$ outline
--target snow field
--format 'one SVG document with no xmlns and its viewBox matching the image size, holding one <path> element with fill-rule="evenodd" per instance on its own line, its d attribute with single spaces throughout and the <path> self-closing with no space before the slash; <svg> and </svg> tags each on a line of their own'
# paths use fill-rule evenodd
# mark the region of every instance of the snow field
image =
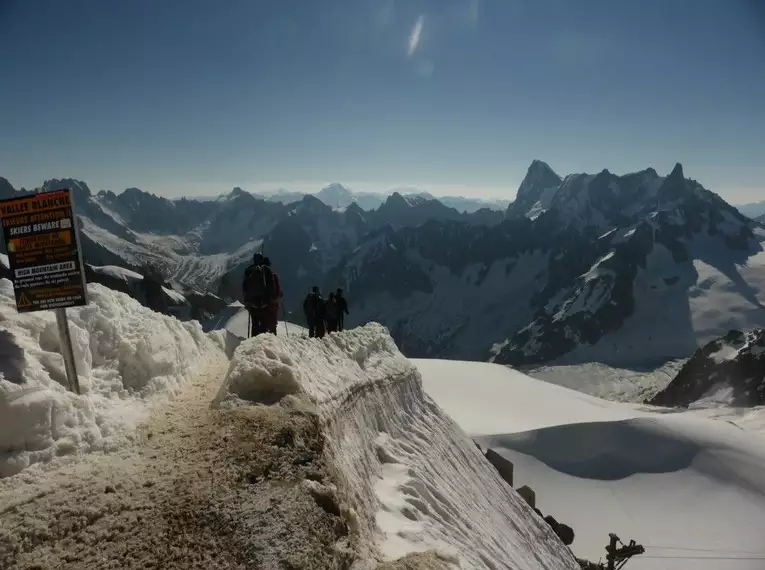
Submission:
<svg viewBox="0 0 765 570">
<path fill-rule="evenodd" d="M 536 491 L 537 507 L 572 527 L 577 535 L 571 549 L 579 556 L 596 561 L 604 557 L 609 532 L 615 532 L 624 540 L 633 539 L 646 546 L 646 555 L 633 558 L 626 567 L 637 570 L 730 569 L 761 570 L 765 565 L 762 531 L 765 526 L 765 441 L 762 437 L 763 410 L 697 410 L 678 412 L 662 408 L 610 402 L 529 377 L 507 367 L 481 363 L 414 359 L 421 373 L 425 391 L 471 435 L 483 445 L 493 449 L 514 463 L 515 485 L 529 485 Z"/>
<path fill-rule="evenodd" d="M 337 475 L 340 499 L 349 522 L 359 539 L 359 568 L 370 568 L 382 560 L 393 560 L 411 553 L 432 550 L 454 567 L 464 569 L 573 569 L 578 567 L 570 553 L 483 457 L 475 445 L 423 391 L 418 369 L 399 352 L 386 328 L 376 323 L 318 339 L 265 335 L 243 342 L 236 350 L 225 381 L 213 404 L 224 407 L 261 403 L 270 404 L 300 393 L 314 402 L 326 436 L 325 450 Z"/>
<path fill-rule="evenodd" d="M 120 438 L 147 414 L 149 404 L 161 397 L 171 396 L 194 374 L 205 359 L 222 356 L 222 343 L 218 335 L 207 337 L 197 322 L 183 322 L 151 311 L 130 297 L 97 284 L 89 284 L 90 305 L 67 311 L 82 396 L 69 392 L 54 312 L 46 311 L 19 315 L 16 310 L 12 285 L 9 280 L 0 280 L 0 478 L 13 475 L 35 463 L 51 460 L 60 455 L 98 450 L 111 450 L 119 445 Z"/>
</svg>

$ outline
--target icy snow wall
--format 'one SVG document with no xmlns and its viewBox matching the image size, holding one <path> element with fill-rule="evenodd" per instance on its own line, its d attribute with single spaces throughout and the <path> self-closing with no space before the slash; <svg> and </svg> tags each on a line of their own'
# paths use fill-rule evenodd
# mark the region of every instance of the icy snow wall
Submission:
<svg viewBox="0 0 765 570">
<path fill-rule="evenodd" d="M 16 311 L 12 283 L 4 278 L 0 283 L 0 477 L 12 475 L 35 463 L 73 452 L 112 449 L 118 444 L 119 435 L 145 415 L 148 401 L 161 394 L 172 394 L 187 379 L 196 373 L 197 367 L 205 358 L 222 354 L 223 338 L 217 333 L 208 337 L 197 322 L 183 322 L 147 309 L 130 297 L 96 284 L 89 285 L 90 305 L 68 310 L 71 334 L 82 395 L 69 393 L 54 312 L 46 311 L 19 315 Z"/>
<path fill-rule="evenodd" d="M 378 561 L 396 559 L 410 552 L 434 550 L 461 569 L 578 569 L 574 558 L 547 526 L 499 476 L 468 437 L 422 390 L 420 374 L 411 362 L 401 354 L 385 328 L 375 323 L 320 339 L 263 336 L 243 342 L 235 352 L 227 377 L 214 404 L 225 407 L 253 404 L 272 404 L 293 394 L 304 394 L 315 403 L 327 440 L 327 454 L 337 473 L 340 498 L 352 518 L 351 525 L 359 535 L 359 568 L 373 567 Z"/>
</svg>

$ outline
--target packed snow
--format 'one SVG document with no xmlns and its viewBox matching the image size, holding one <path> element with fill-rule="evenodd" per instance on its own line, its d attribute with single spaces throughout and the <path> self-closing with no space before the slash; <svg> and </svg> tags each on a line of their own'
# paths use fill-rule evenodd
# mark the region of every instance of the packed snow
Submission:
<svg viewBox="0 0 765 570">
<path fill-rule="evenodd" d="M 167 296 L 169 300 L 176 304 L 186 304 L 187 301 L 184 295 L 180 292 L 170 288 L 162 286 L 163 293 Z"/>
<path fill-rule="evenodd" d="M 54 311 L 17 314 L 11 281 L 0 279 L 0 477 L 13 475 L 35 463 L 48 461 L 62 455 L 98 450 L 110 450 L 118 446 L 122 436 L 144 417 L 150 404 L 163 397 L 172 396 L 180 386 L 196 373 L 198 366 L 208 358 L 220 354 L 221 341 L 217 336 L 207 337 L 198 322 L 183 322 L 147 309 L 130 297 L 97 284 L 88 286 L 90 302 L 87 306 L 68 310 L 71 335 L 82 396 L 69 392 Z"/>
<path fill-rule="evenodd" d="M 209 321 L 203 324 L 206 331 L 219 330 L 226 330 L 240 339 L 245 339 L 249 337 L 248 324 L 249 326 L 249 315 L 243 304 L 237 301 L 229 305 Z M 277 323 L 277 335 L 292 336 L 299 336 L 303 337 L 308 336 L 308 329 L 289 321 L 283 320 Z"/>
<path fill-rule="evenodd" d="M 578 569 L 576 562 L 550 529 L 500 477 L 472 442 L 438 406 L 423 393 L 419 372 L 399 351 L 385 328 L 374 323 L 320 339 L 263 335 L 240 344 L 215 404 L 225 407 L 274 402 L 299 395 L 307 396 L 315 405 L 324 426 L 329 453 L 342 481 L 340 493 L 347 513 L 360 537 L 361 566 L 431 549 L 464 570 L 475 569 Z"/>
<path fill-rule="evenodd" d="M 571 549 L 579 556 L 596 561 L 605 557 L 604 548 L 612 531 L 626 541 L 632 538 L 646 547 L 646 554 L 631 559 L 627 567 L 637 570 L 713 569 L 730 568 L 751 570 L 764 568 L 765 552 L 761 539 L 765 521 L 765 415 L 762 410 L 733 412 L 692 411 L 677 413 L 663 409 L 609 402 L 531 378 L 509 368 L 490 364 L 432 360 L 413 360 L 422 375 L 424 389 L 466 432 L 514 463 L 515 485 L 529 485 L 536 491 L 537 507 L 572 527 L 577 535 Z"/>
<path fill-rule="evenodd" d="M 5 254 L 0 253 L 0 264 L 1 264 L 7 269 L 11 268 L 10 267 L 9 259 L 7 255 Z"/>
<path fill-rule="evenodd" d="M 145 278 L 141 274 L 126 268 L 112 265 L 100 266 L 91 266 L 91 269 L 95 272 L 110 276 L 110 277 L 124 281 L 128 283 L 137 281 L 141 281 Z"/>
</svg>

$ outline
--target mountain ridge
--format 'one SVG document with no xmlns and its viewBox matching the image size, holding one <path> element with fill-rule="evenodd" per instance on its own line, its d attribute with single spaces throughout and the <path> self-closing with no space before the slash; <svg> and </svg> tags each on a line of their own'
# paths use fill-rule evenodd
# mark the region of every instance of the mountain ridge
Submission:
<svg viewBox="0 0 765 570">
<path fill-rule="evenodd" d="M 104 191 L 93 194 L 84 182 L 67 179 L 47 181 L 45 188 L 72 186 L 75 192 L 86 260 L 95 266 L 118 265 L 137 271 L 146 265 L 155 267 L 171 285 L 213 292 L 223 298 L 240 299 L 242 273 L 254 252 L 263 249 L 278 269 L 285 292 L 285 309 L 299 313 L 303 294 L 314 285 L 343 286 L 355 307 L 348 323 L 376 320 L 388 326 L 404 351 L 413 356 L 455 357 L 525 366 L 570 359 L 610 359 L 621 364 L 639 359 L 643 350 L 656 360 L 689 357 L 701 343 L 731 328 L 764 324 L 762 303 L 765 283 L 760 262 L 765 229 L 684 174 L 680 163 L 665 177 L 651 168 L 623 175 L 610 173 L 558 175 L 549 165 L 536 159 L 519 189 L 519 199 L 504 212 L 485 210 L 466 215 L 430 197 L 392 193 L 377 210 L 366 211 L 355 203 L 336 209 L 311 194 L 287 205 L 258 198 L 239 187 L 211 202 L 169 200 L 131 188 L 120 194 Z M 664 324 L 645 316 L 656 303 L 664 303 L 670 315 L 674 311 L 682 329 L 670 338 L 657 332 Z M 725 298 L 733 316 L 726 320 L 702 304 Z M 349 190 L 337 184 L 327 192 L 341 201 Z M 641 342 L 633 338 L 641 326 L 648 331 Z M 6 195 L 13 186 L 0 183 Z"/>
<path fill-rule="evenodd" d="M 361 306 L 359 320 L 374 319 L 387 325 L 404 351 L 413 356 L 463 358 L 526 366 L 565 359 L 637 363 L 646 358 L 659 362 L 690 356 L 700 343 L 720 333 L 724 320 L 702 305 L 735 287 L 733 319 L 743 326 L 765 322 L 765 263 L 760 256 L 765 235 L 752 221 L 692 179 L 686 179 L 679 163 L 663 178 L 652 169 L 620 176 L 608 172 L 567 175 L 552 191 L 548 181 L 560 179 L 547 165 L 534 163 L 520 199 L 504 221 L 494 228 L 435 221 L 368 239 L 328 277 L 326 284 L 339 283 Z M 646 318 L 662 303 L 677 314 L 681 328 L 675 336 L 660 332 L 667 321 Z M 374 275 L 385 283 L 371 286 L 359 276 Z M 634 337 L 642 325 L 648 329 L 639 344 Z M 535 208 L 544 193 L 547 203 Z M 395 268 L 407 267 L 405 278 Z"/>
</svg>

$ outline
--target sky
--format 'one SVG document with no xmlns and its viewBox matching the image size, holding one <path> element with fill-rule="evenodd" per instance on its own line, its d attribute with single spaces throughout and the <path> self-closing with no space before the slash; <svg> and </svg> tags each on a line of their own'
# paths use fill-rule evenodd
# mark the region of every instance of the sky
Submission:
<svg viewBox="0 0 765 570">
<path fill-rule="evenodd" d="M 765 199 L 765 2 L 753 0 L 427 0 L 0 0 L 0 174 L 17 186 L 35 187 L 51 177 L 84 179 L 93 190 L 135 187 L 168 196 L 217 194 L 238 186 L 254 191 L 277 189 L 315 191 L 331 181 L 343 182 L 357 191 L 381 191 L 394 186 L 416 186 L 436 194 L 512 199 L 532 159 L 543 159 L 559 173 L 612 171 L 620 174 L 652 167 L 665 174 L 679 161 L 688 175 L 735 204 Z"/>
</svg>

